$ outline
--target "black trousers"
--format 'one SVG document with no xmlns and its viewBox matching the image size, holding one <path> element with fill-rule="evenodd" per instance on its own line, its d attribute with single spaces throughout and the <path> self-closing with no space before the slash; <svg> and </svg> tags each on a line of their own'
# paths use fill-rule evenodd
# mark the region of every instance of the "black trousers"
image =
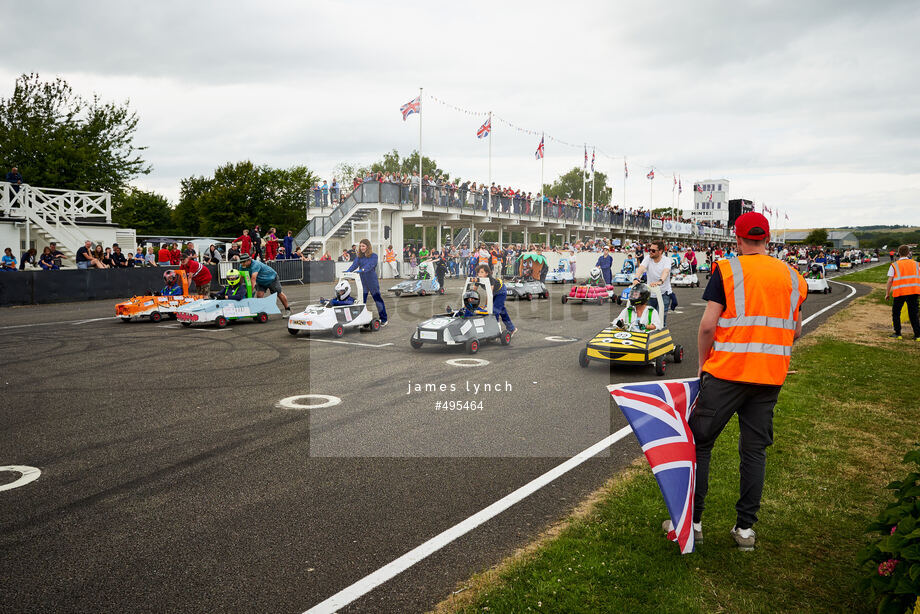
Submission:
<svg viewBox="0 0 920 614">
<path fill-rule="evenodd" d="M 738 414 L 740 428 L 739 451 L 740 491 L 736 506 L 737 517 L 736 524 L 739 528 L 750 528 L 756 522 L 765 478 L 766 448 L 773 444 L 773 413 L 781 387 L 741 383 L 720 379 L 704 372 L 697 404 L 689 421 L 696 445 L 697 465 L 693 522 L 700 522 L 705 506 L 705 499 L 708 491 L 709 471 L 712 449 L 717 438 L 734 414 Z"/>
<path fill-rule="evenodd" d="M 901 335 L 901 312 L 905 303 L 907 306 L 908 316 L 915 338 L 920 337 L 920 314 L 918 314 L 918 304 L 920 304 L 920 295 L 916 294 L 893 297 L 892 308 L 892 316 L 894 331 L 896 335 Z"/>
</svg>

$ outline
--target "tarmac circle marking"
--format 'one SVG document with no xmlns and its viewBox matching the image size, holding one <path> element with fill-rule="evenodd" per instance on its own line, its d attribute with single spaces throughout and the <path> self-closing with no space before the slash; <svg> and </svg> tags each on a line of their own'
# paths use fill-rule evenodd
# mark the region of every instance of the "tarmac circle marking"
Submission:
<svg viewBox="0 0 920 614">
<path fill-rule="evenodd" d="M 302 410 L 307 409 L 316 409 L 330 407 L 340 404 L 342 399 L 331 395 L 315 394 L 303 394 L 287 397 L 282 399 L 277 402 L 277 406 L 281 408 Z M 307 403 L 302 402 L 308 399 L 315 399 L 319 402 Z"/>
<path fill-rule="evenodd" d="M 26 485 L 38 479 L 42 472 L 37 467 L 14 465 L 9 466 L 0 466 L 0 472 L 13 472 L 22 474 L 18 479 L 8 484 L 0 485 L 0 491 L 10 490 L 16 488 Z"/>
<path fill-rule="evenodd" d="M 555 342 L 571 342 L 578 340 L 575 338 L 559 336 L 547 336 L 544 340 Z"/>
<path fill-rule="evenodd" d="M 485 366 L 491 363 L 489 361 L 484 359 L 474 358 L 458 358 L 456 359 L 451 359 L 444 362 L 449 365 L 459 367 L 472 367 Z"/>
</svg>

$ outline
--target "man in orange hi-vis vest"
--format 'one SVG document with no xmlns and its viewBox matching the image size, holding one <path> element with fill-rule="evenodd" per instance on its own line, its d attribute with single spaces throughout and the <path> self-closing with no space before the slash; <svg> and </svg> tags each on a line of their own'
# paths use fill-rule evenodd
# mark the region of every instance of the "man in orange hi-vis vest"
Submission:
<svg viewBox="0 0 920 614">
<path fill-rule="evenodd" d="M 393 249 L 392 245 L 388 245 L 385 252 L 384 259 L 385 264 L 388 266 L 390 272 L 390 276 L 394 278 L 400 278 L 396 255 Z"/>
<path fill-rule="evenodd" d="M 908 245 L 901 245 L 897 251 L 898 259 L 889 266 L 885 300 L 893 296 L 892 309 L 892 315 L 894 332 L 891 336 L 897 339 L 902 339 L 901 330 L 901 312 L 905 303 L 907 306 L 908 318 L 912 328 L 915 341 L 920 341 L 920 316 L 918 316 L 918 301 L 920 301 L 920 264 L 910 258 L 910 251 Z"/>
<path fill-rule="evenodd" d="M 770 228 L 767 217 L 752 211 L 737 218 L 735 229 L 738 256 L 718 261 L 703 296 L 707 303 L 698 332 L 700 391 L 696 407 L 689 421 L 695 440 L 697 464 L 693 523 L 698 539 L 702 537 L 701 517 L 705 507 L 712 447 L 734 413 L 739 415 L 740 495 L 736 505 L 737 519 L 731 534 L 741 550 L 753 550 L 756 537 L 753 526 L 757 519 L 765 477 L 766 449 L 773 441 L 773 410 L 788 371 L 793 343 L 801 334 L 801 306 L 807 296 L 807 283 L 800 274 L 783 262 L 767 255 Z"/>
</svg>

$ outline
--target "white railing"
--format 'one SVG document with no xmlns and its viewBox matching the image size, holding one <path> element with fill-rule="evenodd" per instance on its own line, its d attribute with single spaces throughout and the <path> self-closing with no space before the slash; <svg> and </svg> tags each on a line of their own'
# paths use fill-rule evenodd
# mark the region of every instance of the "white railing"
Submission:
<svg viewBox="0 0 920 614">
<path fill-rule="evenodd" d="M 41 230 L 63 247 L 75 254 L 78 248 L 89 238 L 77 225 L 78 220 L 94 219 L 111 223 L 111 194 L 104 192 L 94 192 L 37 187 L 26 184 L 16 186 L 8 182 L 0 182 L 0 213 L 8 217 L 21 217 Z"/>
</svg>

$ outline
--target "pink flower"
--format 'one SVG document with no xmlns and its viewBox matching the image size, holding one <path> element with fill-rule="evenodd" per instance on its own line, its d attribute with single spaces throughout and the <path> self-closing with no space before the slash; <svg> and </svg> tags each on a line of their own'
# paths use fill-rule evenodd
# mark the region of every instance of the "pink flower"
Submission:
<svg viewBox="0 0 920 614">
<path fill-rule="evenodd" d="M 893 572 L 899 561 L 895 559 L 890 559 L 879 564 L 878 571 L 879 575 L 884 576 L 890 576 Z"/>
<path fill-rule="evenodd" d="M 890 534 L 894 534 L 897 528 L 897 525 L 896 525 L 891 528 Z"/>
</svg>

